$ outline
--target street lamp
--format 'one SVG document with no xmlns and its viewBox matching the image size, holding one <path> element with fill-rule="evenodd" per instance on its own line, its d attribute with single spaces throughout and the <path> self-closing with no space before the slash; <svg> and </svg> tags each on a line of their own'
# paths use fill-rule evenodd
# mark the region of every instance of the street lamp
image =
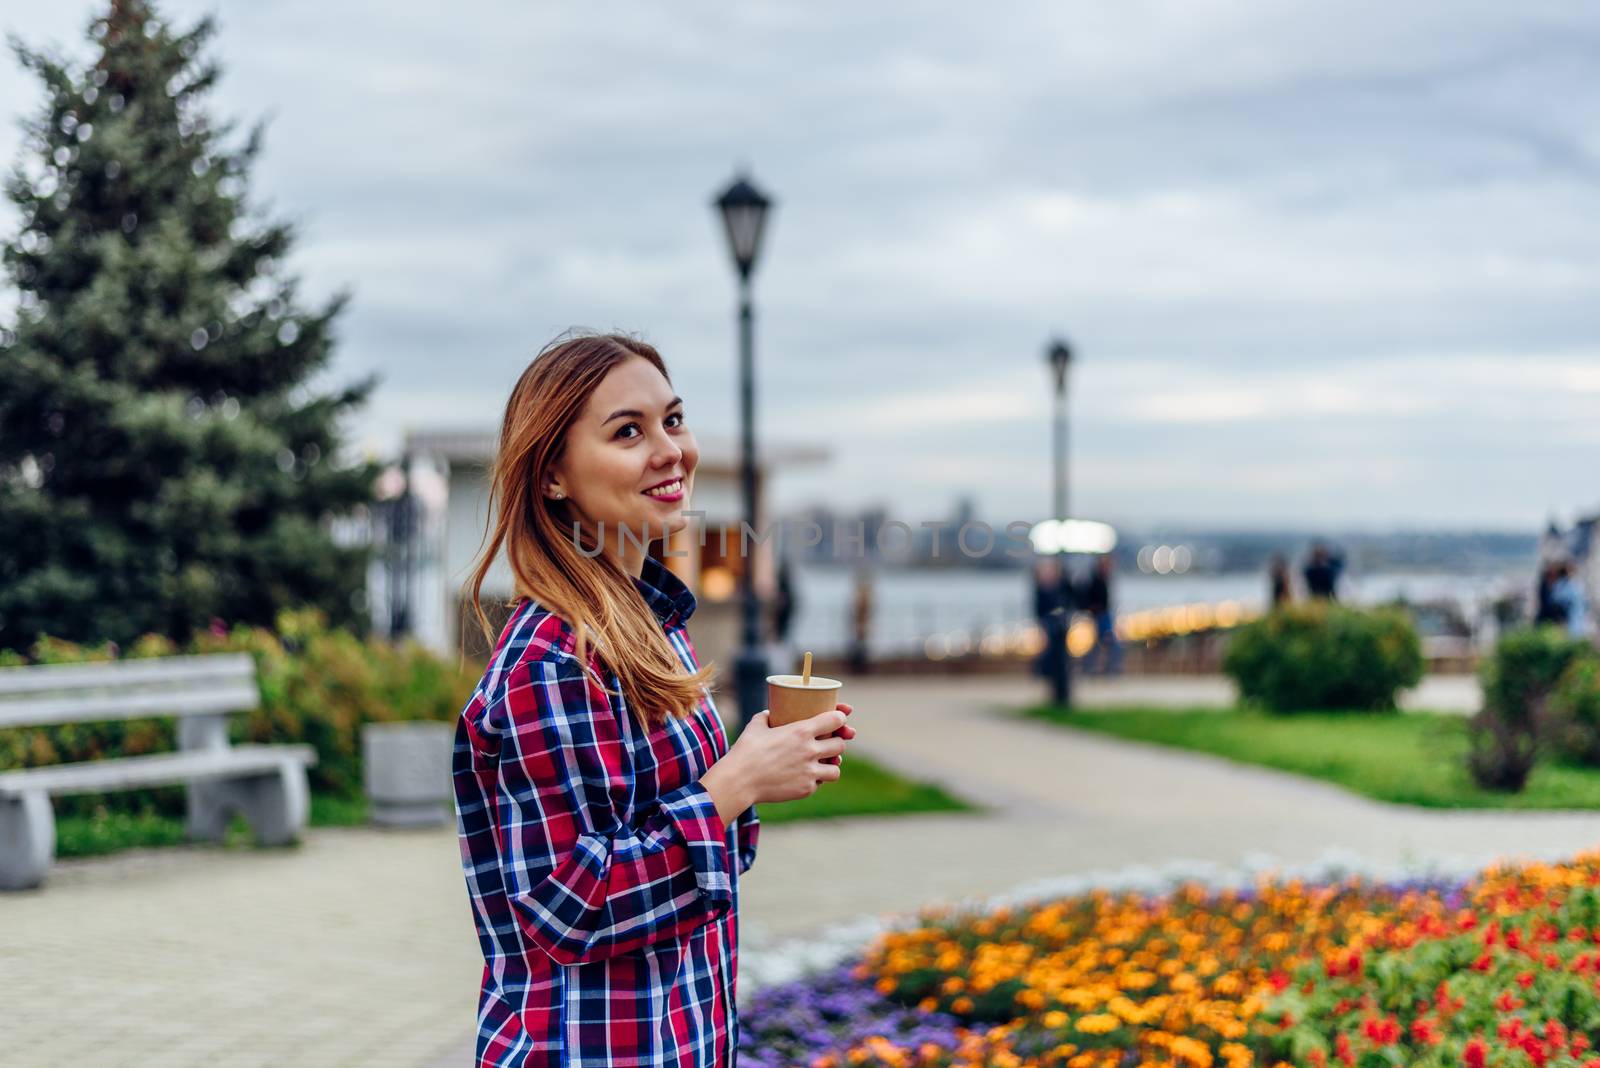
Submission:
<svg viewBox="0 0 1600 1068">
<path fill-rule="evenodd" d="M 1055 400 L 1053 427 L 1054 449 L 1053 519 L 1062 524 L 1068 519 L 1067 474 L 1067 377 L 1073 351 L 1064 339 L 1058 338 L 1050 343 L 1046 355 L 1054 376 Z M 1045 631 L 1049 650 L 1048 663 L 1051 670 L 1052 702 L 1063 709 L 1071 706 L 1070 649 L 1065 645 L 1072 605 L 1072 589 L 1063 546 L 1059 553 L 1062 562 L 1059 574 L 1060 589 L 1055 591 L 1054 605 L 1045 617 Z"/>
<path fill-rule="evenodd" d="M 741 475 L 744 522 L 749 533 L 756 532 L 756 460 L 754 426 L 753 313 L 751 295 L 751 275 L 760 251 L 765 223 L 773 202 L 742 173 L 714 202 L 722 217 L 731 254 L 739 277 Z M 741 554 L 740 585 L 742 612 L 742 644 L 736 660 L 736 690 L 742 724 L 747 723 L 765 705 L 768 668 L 761 633 L 759 610 L 753 580 L 754 560 L 746 550 L 746 531 L 741 531 L 739 542 Z"/>
</svg>

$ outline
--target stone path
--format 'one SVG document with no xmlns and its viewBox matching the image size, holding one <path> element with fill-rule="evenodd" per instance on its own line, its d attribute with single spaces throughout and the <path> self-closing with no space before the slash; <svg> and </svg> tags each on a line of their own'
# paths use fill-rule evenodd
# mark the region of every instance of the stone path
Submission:
<svg viewBox="0 0 1600 1068">
<path fill-rule="evenodd" d="M 317 830 L 293 850 L 178 849 L 59 864 L 41 890 L 0 895 L 0 1064 L 25 1068 L 63 1065 L 261 1068 L 429 1064 L 469 1033 L 481 967 L 453 833 Z"/>
<path fill-rule="evenodd" d="M 1237 689 L 1230 680 L 1222 676 L 1156 675 L 1106 678 L 1090 677 L 1075 680 L 1074 701 L 1084 707 L 1116 707 L 1139 706 L 1171 708 L 1230 707 L 1237 701 Z M 1469 714 L 1478 710 L 1482 693 L 1474 675 L 1431 675 L 1425 677 L 1419 686 L 1403 694 L 1400 701 L 1402 709 Z M 1029 693 L 1025 700 L 1036 699 L 1039 686 L 1030 691 L 1024 682 L 1021 689 Z"/>
<path fill-rule="evenodd" d="M 323 830 L 292 851 L 172 850 L 61 865 L 44 890 L 0 897 L 0 1064 L 192 1065 L 403 1066 L 453 1068 L 470 1063 L 469 1037 L 480 966 L 452 833 Z M 856 704 L 861 752 L 897 769 L 941 782 L 988 807 L 980 813 L 766 827 L 757 864 L 744 882 L 743 927 L 746 954 L 868 914 L 902 913 L 954 897 L 1001 892 L 1033 879 L 1181 858 L 1234 864 L 1255 853 L 1303 863 L 1340 847 L 1388 863 L 1426 855 L 1479 856 L 1578 850 L 1600 843 L 1600 819 L 1592 814 L 1477 814 L 1421 811 L 1373 803 L 1297 777 L 1015 719 L 1005 711 L 1040 696 L 1036 679 L 848 680 L 846 698 Z M 1172 690 L 1173 702 L 1193 706 L 1195 693 Z"/>
</svg>

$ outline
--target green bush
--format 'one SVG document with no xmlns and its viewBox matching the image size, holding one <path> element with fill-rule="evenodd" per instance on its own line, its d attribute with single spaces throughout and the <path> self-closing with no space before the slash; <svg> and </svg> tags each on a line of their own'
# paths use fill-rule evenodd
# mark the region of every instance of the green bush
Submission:
<svg viewBox="0 0 1600 1068">
<path fill-rule="evenodd" d="M 1223 669 L 1235 682 L 1243 699 L 1277 713 L 1323 710 L 1394 710 L 1399 691 L 1420 681 L 1424 665 L 1420 640 L 1406 612 L 1395 608 L 1364 610 L 1327 602 L 1313 602 L 1283 607 L 1237 630 L 1224 657 Z"/>
<path fill-rule="evenodd" d="M 1542 749 L 1566 731 L 1558 729 L 1552 698 L 1567 673 L 1595 654 L 1585 642 L 1568 637 L 1559 627 L 1522 628 L 1505 634 L 1480 670 L 1485 705 L 1470 723 L 1469 769 L 1479 785 L 1492 790 L 1521 791 Z"/>
<path fill-rule="evenodd" d="M 242 626 L 199 634 L 186 648 L 152 635 L 119 652 L 126 658 L 247 651 L 254 658 L 262 702 L 257 709 L 230 717 L 234 742 L 307 743 L 317 749 L 318 761 L 309 774 L 313 792 L 342 799 L 361 796 L 360 731 L 363 723 L 408 720 L 449 720 L 458 714 L 479 676 L 414 644 L 361 639 L 346 631 L 328 629 L 320 613 L 306 611 L 280 614 L 276 631 Z M 0 730 L 0 768 L 26 767 L 168 751 L 176 747 L 175 723 L 170 717 Z M 181 787 L 58 800 L 57 811 L 64 816 L 108 813 L 182 815 L 184 794 Z M 83 647 L 47 638 L 34 645 L 27 660 L 38 664 L 112 660 L 119 654 L 115 646 Z M 0 661 L 0 666 L 25 662 L 13 654 Z"/>
<path fill-rule="evenodd" d="M 1553 750 L 1568 761 L 1583 765 L 1600 768 L 1600 656 L 1587 649 L 1575 657 L 1563 673 L 1551 693 L 1548 705 L 1548 739 Z"/>
</svg>

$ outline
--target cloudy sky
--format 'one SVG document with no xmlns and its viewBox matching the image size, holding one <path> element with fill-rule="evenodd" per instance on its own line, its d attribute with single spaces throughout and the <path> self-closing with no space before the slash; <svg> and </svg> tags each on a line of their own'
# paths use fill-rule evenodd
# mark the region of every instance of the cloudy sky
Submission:
<svg viewBox="0 0 1600 1068">
<path fill-rule="evenodd" d="M 1600 78 L 1600 10 L 1578 3 L 1152 0 L 988 5 L 577 3 L 274 0 L 270 3 L 165 1 L 171 18 L 219 15 L 217 114 L 270 122 L 253 194 L 303 229 L 294 263 L 311 294 L 354 290 L 334 377 L 384 376 L 357 439 L 388 451 L 407 427 L 494 426 L 514 378 L 543 341 L 571 325 L 639 331 L 664 351 L 703 443 L 734 438 L 733 276 L 708 201 L 743 163 L 779 202 L 757 279 L 760 432 L 766 440 L 828 447 L 832 462 L 778 480 L 780 503 L 884 504 L 908 519 L 943 514 L 964 493 L 993 519 L 1038 517 L 1051 500 L 1046 339 L 1063 331 L 1078 351 L 1072 379 L 1073 511 L 1093 518 L 1239 525 L 1480 526 L 1522 529 L 1600 505 Z M 0 27 L 84 54 L 83 28 L 100 2 L 56 0 L 0 6 Z M 9 60 L 0 65 L 0 159 L 12 160 L 37 92 Z"/>
</svg>

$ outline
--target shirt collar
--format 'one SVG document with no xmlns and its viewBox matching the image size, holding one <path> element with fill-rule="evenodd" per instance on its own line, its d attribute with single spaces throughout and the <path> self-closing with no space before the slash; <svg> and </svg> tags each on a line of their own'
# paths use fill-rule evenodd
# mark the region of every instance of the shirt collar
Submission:
<svg viewBox="0 0 1600 1068">
<path fill-rule="evenodd" d="M 633 580 L 656 617 L 663 627 L 682 626 L 696 609 L 696 599 L 683 580 L 654 557 L 646 556 L 641 575 Z"/>
</svg>

